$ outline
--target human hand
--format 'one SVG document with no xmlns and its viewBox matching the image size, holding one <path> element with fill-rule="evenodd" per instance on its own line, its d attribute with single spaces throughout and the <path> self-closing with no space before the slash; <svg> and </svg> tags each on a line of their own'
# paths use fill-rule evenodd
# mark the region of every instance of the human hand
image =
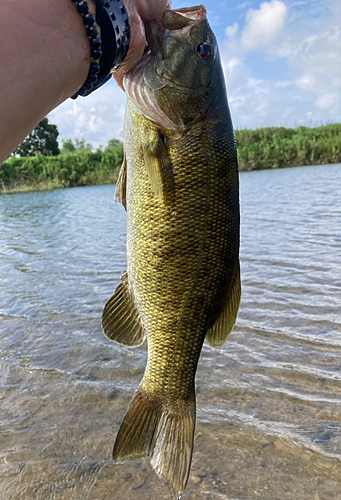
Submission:
<svg viewBox="0 0 341 500">
<path fill-rule="evenodd" d="M 171 0 L 122 0 L 128 12 L 131 33 L 129 50 L 124 61 L 117 71 L 113 73 L 113 76 L 120 87 L 124 91 L 122 82 L 124 75 L 136 64 L 143 54 L 146 46 L 146 39 L 144 25 L 144 21 L 154 19 L 160 21 L 163 13 L 167 8 L 171 8 Z"/>
</svg>

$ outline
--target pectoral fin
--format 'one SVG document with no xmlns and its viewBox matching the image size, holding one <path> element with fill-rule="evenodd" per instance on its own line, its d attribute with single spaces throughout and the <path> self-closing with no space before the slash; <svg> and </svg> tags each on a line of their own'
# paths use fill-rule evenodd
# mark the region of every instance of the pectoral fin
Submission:
<svg viewBox="0 0 341 500">
<path fill-rule="evenodd" d="M 105 305 L 102 316 L 102 328 L 105 335 L 108 339 L 124 345 L 134 347 L 142 344 L 145 338 L 145 332 L 132 298 L 131 293 L 129 289 L 127 272 L 122 275 L 122 283 L 116 289 L 113 295 Z"/>
<path fill-rule="evenodd" d="M 126 156 L 124 153 L 124 157 L 122 165 L 119 174 L 116 185 L 115 194 L 115 200 L 117 203 L 121 203 L 126 210 L 126 194 L 127 172 L 127 167 Z"/>
<path fill-rule="evenodd" d="M 172 170 L 170 160 L 161 136 L 158 132 L 153 131 L 150 135 L 148 142 L 143 144 L 143 153 L 148 176 L 152 186 L 153 191 L 160 201 L 164 204 L 172 203 L 175 196 L 175 184 Z"/>
<path fill-rule="evenodd" d="M 232 279 L 231 285 L 227 294 L 223 308 L 218 318 L 212 328 L 208 330 L 205 340 L 212 347 L 218 347 L 223 345 L 228 338 L 235 324 L 238 312 L 241 296 L 240 266 L 239 261 L 236 265 Z"/>
</svg>

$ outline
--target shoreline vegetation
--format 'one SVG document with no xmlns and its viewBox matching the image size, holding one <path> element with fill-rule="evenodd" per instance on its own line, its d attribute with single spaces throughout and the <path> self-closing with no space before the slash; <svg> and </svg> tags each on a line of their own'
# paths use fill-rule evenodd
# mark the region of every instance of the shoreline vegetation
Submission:
<svg viewBox="0 0 341 500">
<path fill-rule="evenodd" d="M 76 141 L 76 145 L 70 140 L 64 141 L 59 155 L 49 156 L 39 153 L 34 156 L 24 157 L 12 156 L 0 166 L 0 194 L 81 186 L 111 184 L 116 182 L 123 159 L 123 144 L 119 141 L 113 138 L 105 148 L 100 147 L 95 151 L 83 141 Z M 329 124 L 313 128 L 302 126 L 294 129 L 282 127 L 270 127 L 252 130 L 246 129 L 236 131 L 236 139 L 240 172 L 247 171 L 322 164 L 341 163 L 341 124 Z"/>
</svg>

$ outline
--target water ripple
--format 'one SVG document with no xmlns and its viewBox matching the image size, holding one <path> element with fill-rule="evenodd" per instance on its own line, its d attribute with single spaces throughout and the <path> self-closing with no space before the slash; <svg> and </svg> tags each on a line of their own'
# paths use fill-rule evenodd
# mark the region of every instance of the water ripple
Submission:
<svg viewBox="0 0 341 500">
<path fill-rule="evenodd" d="M 217 350 L 204 345 L 197 375 L 197 428 L 192 472 L 186 498 L 272 500 L 282 498 L 335 500 L 341 489 L 341 234 L 340 229 L 341 165 L 245 173 L 240 176 L 242 220 L 241 254 L 243 293 L 237 324 L 228 342 Z M 100 320 L 103 305 L 113 292 L 126 268 L 126 222 L 124 209 L 113 201 L 114 186 L 105 186 L 0 196 L 0 312 L 2 353 L 0 359 L 0 446 L 1 500 L 103 500 L 107 497 L 146 500 L 171 498 L 168 489 L 154 477 L 146 461 L 142 460 L 115 467 L 110 458 L 114 437 L 129 401 L 142 376 L 146 362 L 146 348 L 132 350 L 109 343 L 101 333 Z"/>
</svg>

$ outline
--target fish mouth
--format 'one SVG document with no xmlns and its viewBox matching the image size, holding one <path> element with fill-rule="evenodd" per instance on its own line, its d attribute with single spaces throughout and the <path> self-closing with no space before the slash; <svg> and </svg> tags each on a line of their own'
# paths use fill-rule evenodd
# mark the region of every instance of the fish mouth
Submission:
<svg viewBox="0 0 341 500">
<path fill-rule="evenodd" d="M 161 38 L 165 35 L 166 29 L 161 22 L 157 22 L 154 20 L 152 21 L 145 21 L 144 23 L 146 39 L 147 44 L 143 58 L 147 53 L 152 57 L 156 56 L 162 49 L 162 43 Z"/>
<path fill-rule="evenodd" d="M 147 46 L 144 54 L 140 62 L 146 65 L 146 61 L 157 57 L 159 61 L 164 59 L 164 49 L 165 37 L 173 37 L 173 32 L 176 39 L 182 39 L 186 41 L 193 26 L 200 23 L 205 20 L 207 21 L 207 12 L 203 3 L 192 7 L 186 7 L 173 10 L 167 8 L 160 21 L 153 20 L 144 22 Z M 172 73 L 167 74 L 167 69 L 163 65 L 162 73 L 156 62 L 154 65 L 156 75 L 160 81 L 160 85 L 174 87 L 188 92 L 198 90 L 196 85 L 185 84 L 174 77 Z"/>
<path fill-rule="evenodd" d="M 163 15 L 161 21 L 157 22 L 156 20 L 148 21 L 144 22 L 145 31 L 147 46 L 147 50 L 151 50 L 152 55 L 156 55 L 162 47 L 162 43 L 160 39 L 164 34 L 166 30 L 170 32 L 174 30 L 179 31 L 179 30 L 184 31 L 184 37 L 187 32 L 185 28 L 189 28 L 195 24 L 207 18 L 207 13 L 205 5 L 201 4 L 193 7 L 186 7 L 173 10 L 169 9 L 165 10 Z"/>
<path fill-rule="evenodd" d="M 164 25 L 169 23 L 166 18 L 170 16 L 175 21 L 176 17 L 176 21 L 175 23 L 178 29 L 182 27 L 189 25 L 202 20 L 207 19 L 207 12 L 205 6 L 202 4 L 191 7 L 185 7 L 172 10 L 168 11 L 168 10 L 165 11 L 163 16 L 162 21 Z M 181 17 L 183 19 L 181 22 Z"/>
<path fill-rule="evenodd" d="M 184 129 L 185 123 L 175 123 L 160 106 L 157 97 L 158 91 L 167 88 L 173 88 L 184 94 L 189 94 L 198 90 L 198 85 L 177 80 L 172 73 L 168 71 L 166 65 L 158 64 L 164 60 L 165 37 L 172 37 L 174 31 L 174 36 L 186 39 L 189 30 L 196 24 L 206 18 L 206 10 L 202 4 L 196 7 L 180 9 L 176 11 L 167 10 L 160 22 L 154 21 L 145 21 L 145 29 L 147 45 L 144 53 L 140 60 L 124 77 L 123 86 L 127 96 L 144 116 L 158 126 L 173 133 Z M 153 85 L 147 76 L 154 74 Z M 203 86 L 210 86 L 209 82 Z M 170 30 L 167 26 L 174 28 Z"/>
</svg>

